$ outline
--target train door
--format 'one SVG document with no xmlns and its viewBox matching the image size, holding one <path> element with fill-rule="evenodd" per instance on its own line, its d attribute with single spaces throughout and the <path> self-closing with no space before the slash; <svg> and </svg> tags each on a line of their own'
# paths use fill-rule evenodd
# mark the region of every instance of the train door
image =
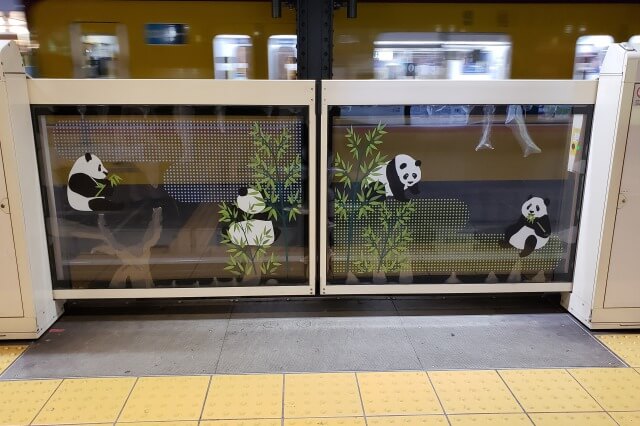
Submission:
<svg viewBox="0 0 640 426">
<path fill-rule="evenodd" d="M 75 78 L 129 78 L 128 48 L 127 27 L 123 24 L 111 22 L 77 22 L 70 25 L 71 47 Z"/>
</svg>

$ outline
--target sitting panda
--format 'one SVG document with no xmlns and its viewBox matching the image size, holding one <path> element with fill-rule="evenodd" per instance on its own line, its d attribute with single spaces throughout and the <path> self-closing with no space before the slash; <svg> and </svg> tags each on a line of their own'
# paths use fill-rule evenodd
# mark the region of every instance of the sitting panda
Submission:
<svg viewBox="0 0 640 426">
<path fill-rule="evenodd" d="M 550 222 L 547 211 L 547 207 L 550 203 L 550 199 L 544 199 L 530 195 L 528 199 L 521 205 L 521 215 L 517 222 L 507 227 L 504 238 L 501 242 L 502 247 L 507 247 L 511 246 L 521 251 L 519 257 L 525 257 L 532 253 L 535 249 L 539 249 L 545 246 L 549 239 L 551 232 Z"/>
<path fill-rule="evenodd" d="M 384 185 L 386 197 L 393 197 L 399 201 L 409 201 L 405 194 L 405 192 L 408 188 L 413 194 L 417 194 L 419 191 L 417 184 L 421 179 L 421 160 L 416 160 L 407 154 L 398 154 L 389 161 L 379 166 L 370 173 L 365 179 L 363 183 L 367 185 L 378 182 Z"/>
<path fill-rule="evenodd" d="M 266 203 L 262 195 L 258 190 L 251 188 L 244 187 L 239 189 L 235 204 L 239 211 L 246 213 L 251 216 L 249 219 L 237 222 L 233 222 L 229 224 L 223 229 L 223 233 L 227 233 L 229 240 L 234 244 L 238 245 L 257 246 L 268 246 L 273 244 L 277 239 L 281 232 L 268 217 L 266 210 Z"/>
<path fill-rule="evenodd" d="M 87 152 L 85 155 L 77 159 L 72 167 L 68 177 L 67 196 L 69 204 L 74 210 L 81 211 L 105 211 L 118 210 L 122 208 L 121 204 L 112 202 L 108 199 L 113 193 L 114 186 L 108 178 L 108 171 L 98 157 Z"/>
</svg>

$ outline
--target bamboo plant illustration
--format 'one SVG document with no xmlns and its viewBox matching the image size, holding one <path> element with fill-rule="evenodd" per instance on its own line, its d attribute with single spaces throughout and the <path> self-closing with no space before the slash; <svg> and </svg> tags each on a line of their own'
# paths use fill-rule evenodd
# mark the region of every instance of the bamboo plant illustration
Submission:
<svg viewBox="0 0 640 426">
<path fill-rule="evenodd" d="M 286 128 L 276 135 L 264 132 L 256 122 L 252 127 L 251 134 L 255 153 L 251 158 L 248 166 L 252 173 L 253 188 L 260 193 L 264 200 L 262 212 L 267 214 L 267 218 L 279 224 L 281 228 L 284 247 L 286 276 L 289 274 L 289 260 L 290 254 L 288 225 L 296 220 L 302 209 L 302 162 L 300 154 L 291 155 L 292 139 Z M 252 247 L 245 244 L 239 245 L 232 242 L 227 234 L 221 242 L 229 247 L 227 251 L 230 255 L 226 269 L 237 275 L 254 273 L 273 274 L 283 263 L 277 262 L 274 254 L 266 255 L 269 247 L 265 242 L 273 238 L 272 234 L 261 236 L 251 243 Z M 223 202 L 219 211 L 221 223 L 227 223 L 231 226 L 237 225 L 239 219 L 250 225 L 252 215 L 242 212 Z"/>
<path fill-rule="evenodd" d="M 410 264 L 408 253 L 409 247 L 413 239 L 408 226 L 416 210 L 414 202 L 399 203 L 385 200 L 379 207 L 379 220 L 376 224 L 375 228 L 370 224 L 365 227 L 363 234 L 364 245 L 363 250 L 355 263 L 356 272 L 390 272 L 399 271 Z"/>
<path fill-rule="evenodd" d="M 268 229 L 250 240 L 247 234 L 251 234 L 253 229 L 251 222 L 253 215 L 239 210 L 233 206 L 223 202 L 219 207 L 220 222 L 229 225 L 229 231 L 222 234 L 222 243 L 228 247 L 227 251 L 229 255 L 225 269 L 236 275 L 241 276 L 257 275 L 259 272 L 263 274 L 273 274 L 282 263 L 277 262 L 273 253 L 267 256 L 267 251 L 271 246 L 269 242 L 273 237 Z M 239 232 L 245 236 L 237 242 L 233 241 L 230 235 Z M 241 221 L 245 226 L 240 226 Z"/>
<path fill-rule="evenodd" d="M 283 164 L 292 145 L 291 136 L 287 130 L 283 129 L 277 137 L 263 131 L 257 123 L 252 128 L 251 134 L 256 152 L 248 166 L 252 170 L 256 189 L 262 193 L 264 197 L 269 218 L 281 224 L 284 244 L 286 276 L 289 274 L 289 255 L 288 224 L 294 221 L 301 212 L 302 206 L 301 180 L 302 174 L 301 155 L 297 154 L 287 162 Z"/>
<path fill-rule="evenodd" d="M 111 187 L 115 187 L 122 183 L 123 179 L 118 175 L 114 174 L 110 174 L 107 178 L 111 186 Z M 96 197 L 100 197 L 103 191 L 106 189 L 107 185 L 106 183 L 96 181 L 96 186 L 97 192 L 95 196 Z"/>
<path fill-rule="evenodd" d="M 382 204 L 385 197 L 385 186 L 379 182 L 371 180 L 371 173 L 386 161 L 386 157 L 379 152 L 379 147 L 383 142 L 382 138 L 386 133 L 384 124 L 379 123 L 376 127 L 364 133 L 364 138 L 350 127 L 346 132 L 347 147 L 351 156 L 351 160 L 347 160 L 336 153 L 333 163 L 335 178 L 343 187 L 335 187 L 335 202 L 334 206 L 336 217 L 347 222 L 347 235 L 346 272 L 351 271 L 351 262 L 355 223 L 356 219 L 361 219 L 367 217 L 369 213 L 374 212 L 376 207 Z"/>
</svg>

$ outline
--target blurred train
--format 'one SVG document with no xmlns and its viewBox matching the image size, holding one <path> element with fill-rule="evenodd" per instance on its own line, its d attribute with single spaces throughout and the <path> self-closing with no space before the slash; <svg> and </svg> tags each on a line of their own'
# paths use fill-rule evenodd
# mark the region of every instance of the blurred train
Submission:
<svg viewBox="0 0 640 426">
<path fill-rule="evenodd" d="M 466 73 L 476 78 L 486 74 L 490 78 L 572 78 L 576 72 L 580 78 L 593 78 L 597 73 L 597 63 L 610 41 L 623 42 L 640 33 L 640 3 L 483 3 L 371 2 L 359 0 L 357 19 L 347 19 L 344 13 L 334 13 L 333 78 L 451 78 L 452 73 L 461 76 Z M 39 45 L 31 54 L 38 76 L 50 78 L 145 78 L 296 79 L 296 30 L 295 11 L 284 7 L 281 19 L 271 18 L 271 1 L 196 1 L 26 0 L 26 12 L 31 38 Z"/>
</svg>

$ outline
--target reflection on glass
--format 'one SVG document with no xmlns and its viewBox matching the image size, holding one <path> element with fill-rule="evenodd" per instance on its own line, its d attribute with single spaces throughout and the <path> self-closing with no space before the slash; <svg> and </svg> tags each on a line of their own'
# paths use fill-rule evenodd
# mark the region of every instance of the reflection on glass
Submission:
<svg viewBox="0 0 640 426">
<path fill-rule="evenodd" d="M 608 35 L 587 35 L 579 37 L 576 44 L 576 48 L 573 78 L 580 80 L 590 80 L 597 79 L 599 75 L 600 69 L 608 48 L 614 41 L 613 37 Z"/>
<path fill-rule="evenodd" d="M 581 200 L 590 107 L 565 105 L 393 105 L 389 106 L 335 106 L 330 109 L 328 240 L 328 279 L 330 284 L 372 284 L 538 282 L 570 281 L 573 273 L 573 259 L 577 235 L 577 214 Z"/>
<path fill-rule="evenodd" d="M 215 79 L 233 80 L 238 79 L 246 79 L 250 77 L 250 66 L 252 50 L 252 39 L 247 35 L 216 35 L 213 40 L 214 66 Z"/>
<path fill-rule="evenodd" d="M 181 106 L 36 106 L 34 110 L 41 176 L 46 201 L 47 229 L 56 288 L 126 288 L 131 287 L 303 285 L 308 281 L 307 199 L 305 165 L 307 138 L 306 108 L 267 107 Z"/>
<path fill-rule="evenodd" d="M 268 44 L 269 60 L 268 64 L 269 68 L 269 79 L 288 80 L 295 80 L 297 77 L 297 36 L 293 35 L 275 35 L 268 38 Z"/>
<path fill-rule="evenodd" d="M 379 35 L 374 42 L 374 58 L 375 78 L 380 79 L 470 79 L 478 80 L 495 79 L 508 79 L 510 71 L 511 43 L 509 36 L 504 34 L 462 33 L 445 33 L 441 32 L 425 33 L 384 33 Z"/>
</svg>

